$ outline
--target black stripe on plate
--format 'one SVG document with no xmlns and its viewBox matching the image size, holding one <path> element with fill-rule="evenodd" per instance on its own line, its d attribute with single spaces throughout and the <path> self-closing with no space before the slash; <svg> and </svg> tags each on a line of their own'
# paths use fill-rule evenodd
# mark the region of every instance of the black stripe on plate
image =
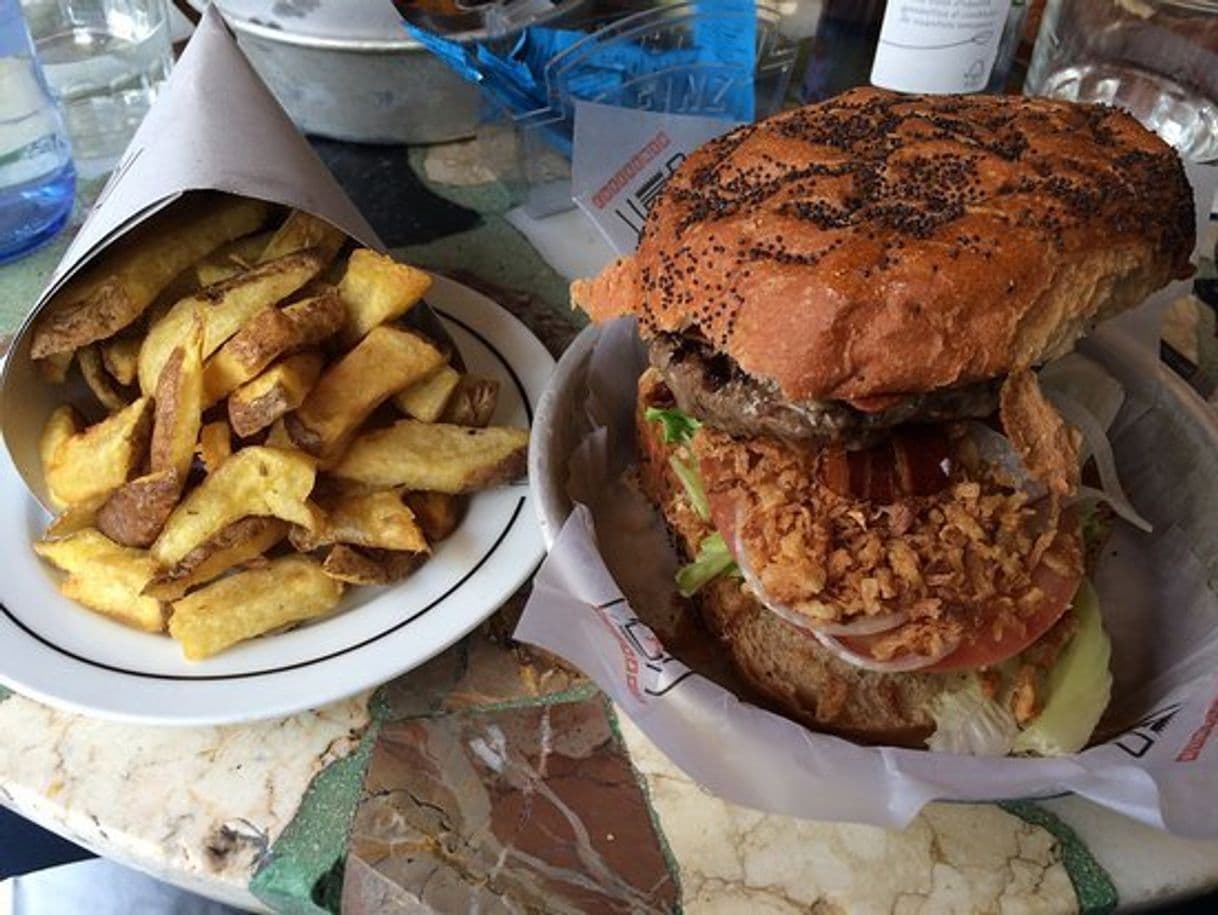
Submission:
<svg viewBox="0 0 1218 915">
<path fill-rule="evenodd" d="M 136 678 L 169 681 L 223 681 L 247 679 L 278 674 L 325 662 L 360 649 L 389 635 L 421 617 L 446 600 L 466 583 L 490 558 L 499 548 L 519 518 L 525 502 L 523 496 L 518 502 L 509 520 L 490 548 L 468 572 L 442 595 L 422 609 L 381 632 L 360 642 L 321 656 L 287 665 L 242 673 L 206 675 L 181 675 L 156 673 L 123 668 L 80 655 L 61 646 L 35 631 L 19 619 L 4 605 L 0 603 L 0 610 L 12 623 L 26 634 L 46 647 L 64 656 L 83 664 L 111 672 Z M 490 340 L 464 321 L 440 309 L 433 309 L 445 319 L 459 326 L 476 339 L 492 353 L 513 381 L 524 405 L 528 422 L 532 423 L 533 411 L 525 388 L 516 371 Z"/>
</svg>

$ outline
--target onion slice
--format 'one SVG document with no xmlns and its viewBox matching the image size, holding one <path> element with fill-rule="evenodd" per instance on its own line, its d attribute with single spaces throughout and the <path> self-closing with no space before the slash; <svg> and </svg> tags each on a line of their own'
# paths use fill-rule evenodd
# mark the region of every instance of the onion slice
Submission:
<svg viewBox="0 0 1218 915">
<path fill-rule="evenodd" d="M 756 599 L 772 612 L 789 623 L 816 636 L 827 635 L 859 636 L 880 634 L 894 629 L 908 621 L 908 615 L 902 612 L 895 612 L 866 616 L 849 623 L 816 620 L 774 599 L 768 594 L 747 558 L 745 548 L 740 536 L 740 518 L 738 513 L 734 534 L 733 551 L 737 565 L 746 583 Z"/>
<path fill-rule="evenodd" d="M 977 448 L 979 456 L 986 464 L 1000 468 L 1017 484 L 1017 488 L 1028 495 L 1029 501 L 1034 502 L 1039 500 L 1047 494 L 1047 489 L 1042 483 L 1031 476 L 1013 445 L 1005 435 L 978 421 L 969 421 L 966 425 L 968 435 Z"/>
<path fill-rule="evenodd" d="M 932 655 L 906 654 L 887 660 L 881 660 L 851 650 L 834 637 L 818 633 L 813 633 L 822 645 L 839 659 L 853 666 L 876 672 L 887 673 L 911 672 L 929 667 L 944 659 L 959 647 L 959 640 L 946 641 L 941 649 Z"/>
<path fill-rule="evenodd" d="M 1153 530 L 1152 525 L 1138 513 L 1124 492 L 1117 473 L 1114 455 L 1105 430 L 1097 418 L 1073 399 L 1057 391 L 1046 394 L 1067 422 L 1079 430 L 1084 439 L 1084 450 L 1080 455 L 1080 460 L 1085 463 L 1088 457 L 1094 458 L 1101 485 L 1100 491 L 1089 487 L 1080 487 L 1078 498 L 1101 498 L 1109 503 L 1118 515 L 1137 528 L 1148 533 Z"/>
</svg>

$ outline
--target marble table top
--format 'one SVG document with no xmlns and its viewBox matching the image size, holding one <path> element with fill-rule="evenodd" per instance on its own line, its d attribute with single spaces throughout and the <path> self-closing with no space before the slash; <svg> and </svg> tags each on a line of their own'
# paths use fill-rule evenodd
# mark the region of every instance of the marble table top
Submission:
<svg viewBox="0 0 1218 915">
<path fill-rule="evenodd" d="M 802 821 L 740 809 L 708 795 L 673 766 L 579 674 L 507 640 L 522 594 L 483 627 L 426 665 L 368 694 L 283 720 L 216 728 L 168 729 L 123 725 L 62 713 L 17 695 L 0 694 L 0 803 L 96 851 L 185 887 L 250 910 L 293 913 L 500 912 L 508 911 L 761 913 L 830 912 L 1103 912 L 1162 903 L 1218 887 L 1218 844 L 1168 837 L 1076 798 L 994 805 L 931 805 L 904 831 Z M 512 200 L 499 187 L 480 182 L 470 147 L 371 151 L 320 142 L 322 154 L 400 257 L 487 287 L 558 353 L 578 329 L 565 300 L 565 281 L 504 218 Z M 58 257 L 54 249 L 0 270 L 0 331 L 12 330 Z M 1204 339 L 1214 328 L 1208 308 L 1174 315 L 1172 348 L 1201 377 L 1211 370 Z"/>
</svg>

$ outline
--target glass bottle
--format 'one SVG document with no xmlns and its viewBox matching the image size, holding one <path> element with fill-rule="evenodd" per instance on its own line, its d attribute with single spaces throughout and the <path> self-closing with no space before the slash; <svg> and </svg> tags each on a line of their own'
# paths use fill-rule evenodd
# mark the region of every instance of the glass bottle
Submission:
<svg viewBox="0 0 1218 915">
<path fill-rule="evenodd" d="M 18 0 L 0 0 L 0 263 L 18 257 L 53 237 L 64 226 L 74 203 L 75 176 L 69 144 L 60 113 L 53 100 L 37 60 Z"/>
</svg>

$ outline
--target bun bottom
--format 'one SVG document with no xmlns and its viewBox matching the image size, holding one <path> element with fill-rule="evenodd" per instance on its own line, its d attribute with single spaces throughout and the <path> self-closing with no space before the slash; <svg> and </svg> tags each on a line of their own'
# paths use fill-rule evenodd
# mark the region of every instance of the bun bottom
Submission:
<svg viewBox="0 0 1218 915">
<path fill-rule="evenodd" d="M 751 597 L 736 578 L 721 576 L 706 584 L 694 598 L 704 625 L 715 636 L 754 695 L 745 697 L 812 728 L 862 742 L 920 748 L 934 729 L 934 721 L 926 710 L 931 700 L 958 681 L 957 675 L 907 673 L 887 674 L 863 670 L 838 660 L 809 634 L 785 621 Z M 703 539 L 715 531 L 693 511 L 670 464 L 671 448 L 662 441 L 659 424 L 644 421 L 643 412 L 649 406 L 665 406 L 663 381 L 651 369 L 640 378 L 636 425 L 639 447 L 639 478 L 644 493 L 660 512 L 678 549 L 686 559 L 693 558 Z"/>
</svg>

